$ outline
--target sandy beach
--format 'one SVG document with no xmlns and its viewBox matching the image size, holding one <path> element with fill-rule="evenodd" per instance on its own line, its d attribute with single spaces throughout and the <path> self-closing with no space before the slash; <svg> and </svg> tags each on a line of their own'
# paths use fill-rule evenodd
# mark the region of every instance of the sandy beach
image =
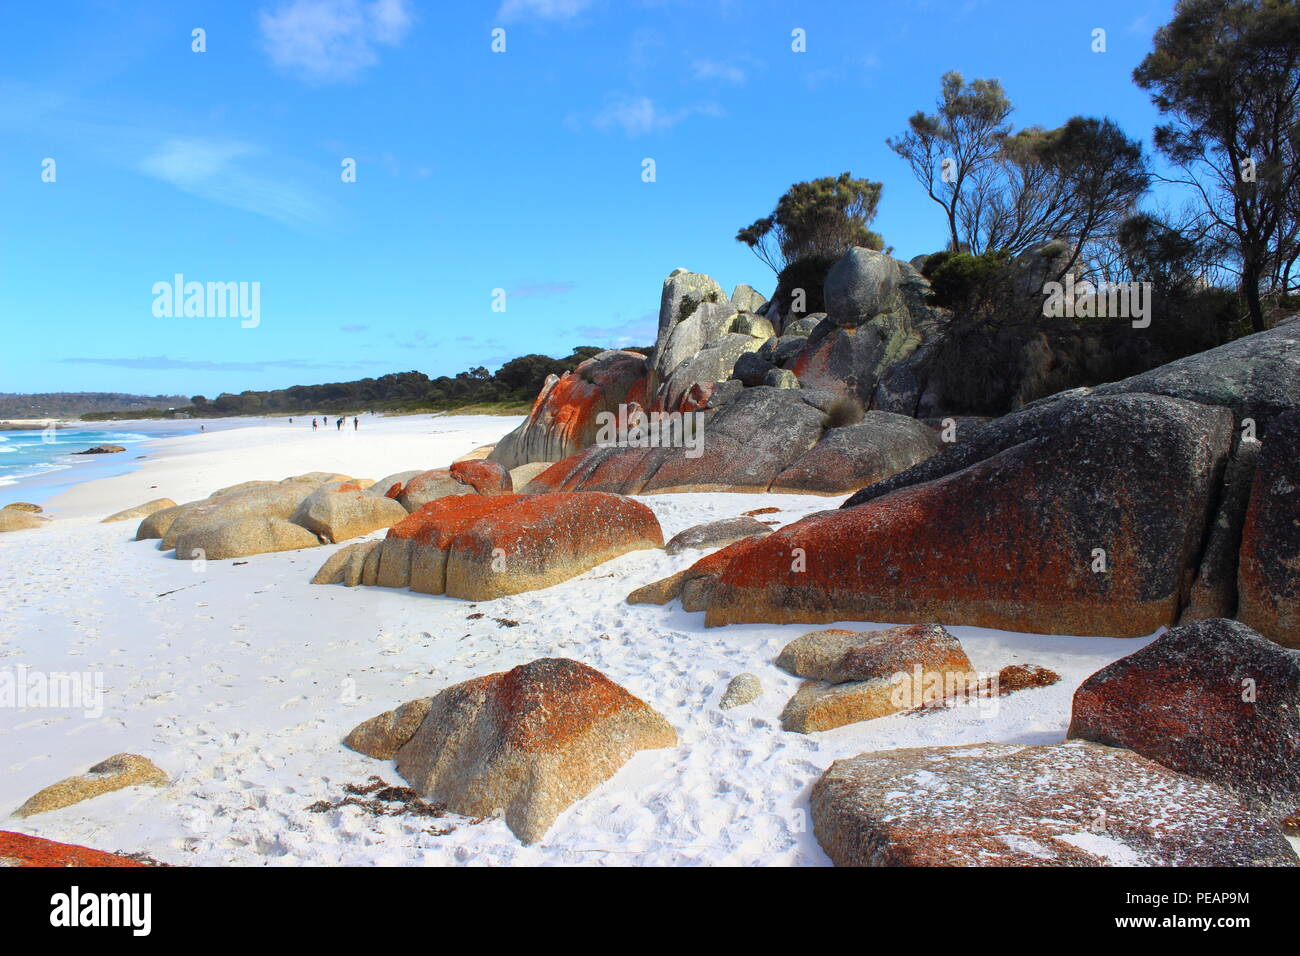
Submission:
<svg viewBox="0 0 1300 956">
<path fill-rule="evenodd" d="M 873 750 L 990 741 L 1036 744 L 1064 739 L 1075 687 L 1100 667 L 1137 650 L 1151 640 L 1041 636 L 951 627 L 979 671 L 1015 663 L 1044 665 L 1062 674 L 1062 682 L 967 708 L 889 716 L 810 736 L 781 731 L 779 714 L 799 682 L 773 665 L 777 653 L 806 626 L 750 625 L 705 629 L 701 613 L 624 603 L 629 591 L 688 565 L 702 554 L 646 550 L 624 555 L 557 586 L 479 604 L 401 590 L 310 585 L 310 577 L 340 544 L 196 565 L 133 539 L 136 523 L 99 524 L 107 514 L 162 495 L 186 502 L 236 482 L 326 470 L 373 478 L 404 469 L 439 467 L 507 432 L 517 418 L 415 416 L 363 420 L 360 430 L 313 432 L 307 424 L 272 421 L 149 442 L 132 472 L 77 485 L 47 500 L 50 527 L 0 536 L 0 669 L 103 674 L 103 714 L 96 718 L 74 709 L 0 708 L 0 828 L 186 865 L 407 864 L 704 864 L 827 865 L 828 859 L 809 830 L 808 789 L 832 761 Z M 547 656 L 569 657 L 593 666 L 661 712 L 680 736 L 677 748 L 641 752 L 597 790 L 565 811 L 541 843 L 523 847 L 500 820 L 371 816 L 351 806 L 316 813 L 307 808 L 375 775 L 400 784 L 391 764 L 344 749 L 342 736 L 367 717 L 455 683 Z M 28 819 L 11 814 L 32 793 L 120 751 L 146 755 L 169 775 L 167 788 L 131 788 Z M 837 497 L 716 493 L 645 496 L 668 536 L 697 523 L 774 505 L 782 524 L 841 503 Z M 734 710 L 719 711 L 718 699 L 730 678 L 747 670 L 760 677 L 764 696 Z"/>
</svg>

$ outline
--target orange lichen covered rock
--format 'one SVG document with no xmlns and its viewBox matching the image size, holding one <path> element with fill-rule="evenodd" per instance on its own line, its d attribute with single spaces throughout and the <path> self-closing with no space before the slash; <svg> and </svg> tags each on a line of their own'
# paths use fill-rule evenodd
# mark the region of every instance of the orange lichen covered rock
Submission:
<svg viewBox="0 0 1300 956">
<path fill-rule="evenodd" d="M 597 418 L 601 412 L 616 411 L 620 404 L 645 403 L 648 368 L 645 356 L 635 352 L 608 350 L 583 361 L 575 370 L 560 377 L 550 375 L 534 403 L 527 420 L 501 440 L 488 457 L 509 469 L 534 461 L 557 461 L 594 443 L 599 426 Z"/>
<path fill-rule="evenodd" d="M 147 865 L 132 858 L 79 846 L 8 831 L 0 831 L 0 866 L 33 867 L 138 867 Z"/>
<path fill-rule="evenodd" d="M 638 750 L 676 746 L 677 734 L 657 712 L 595 669 L 570 659 L 547 658 L 451 686 L 427 701 L 414 702 L 366 722 L 351 733 L 348 740 L 370 748 L 362 752 L 395 753 L 397 770 L 418 792 L 458 813 L 476 817 L 499 816 L 525 844 L 539 841 L 562 811 L 610 777 Z"/>
<path fill-rule="evenodd" d="M 447 549 L 455 535 L 483 516 L 508 505 L 519 496 L 511 495 L 478 496 L 472 493 L 439 498 L 424 505 L 391 528 L 380 546 L 375 585 L 389 587 L 408 587 L 420 593 L 445 594 Z"/>
<path fill-rule="evenodd" d="M 469 486 L 479 495 L 494 495 L 510 493 L 513 489 L 512 480 L 508 471 L 501 465 L 496 462 L 483 459 L 472 459 L 453 463 L 448 470 L 453 479 Z"/>
<path fill-rule="evenodd" d="M 586 492 L 525 496 L 512 494 L 510 504 L 466 525 L 450 542 L 446 567 L 446 594 L 471 600 L 485 600 L 551 586 L 632 550 L 663 547 L 662 533 L 654 513 L 643 504 L 618 495 Z"/>
<path fill-rule="evenodd" d="M 360 583 L 392 587 L 408 587 L 419 592 L 482 600 L 550 586 L 631 550 L 662 547 L 662 533 L 652 511 L 638 502 L 616 495 L 585 492 L 547 495 L 500 494 L 447 496 L 429 503 L 391 527 L 378 552 L 375 580 Z"/>
<path fill-rule="evenodd" d="M 901 483 L 895 491 L 794 523 L 748 545 L 726 568 L 711 589 L 705 623 L 933 620 L 1038 633 L 1140 636 L 1174 624 L 1195 570 L 1216 487 L 1233 433 L 1228 411 L 1155 396 L 1124 396 L 1076 403 L 1010 439 L 984 459 L 945 473 L 945 456 L 967 454 L 966 446 L 944 453 L 887 482 Z M 938 476 L 908 486 L 908 475 L 932 471 Z"/>
<path fill-rule="evenodd" d="M 1240 622 L 1218 619 L 1197 622 L 1172 629 L 1142 649 L 1103 668 L 1083 682 L 1075 692 L 1069 736 L 1130 749 L 1178 771 L 1209 780 L 1237 793 L 1247 805 L 1280 821 L 1300 813 L 1300 652 L 1277 646 Z"/>
</svg>

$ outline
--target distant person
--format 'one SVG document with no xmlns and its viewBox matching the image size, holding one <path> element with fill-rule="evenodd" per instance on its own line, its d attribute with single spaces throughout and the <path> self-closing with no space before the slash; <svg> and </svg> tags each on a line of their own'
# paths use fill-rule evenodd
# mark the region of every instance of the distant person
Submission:
<svg viewBox="0 0 1300 956">
<path fill-rule="evenodd" d="M 293 424 L 293 419 L 291 416 L 288 420 L 289 424 Z"/>
<path fill-rule="evenodd" d="M 342 416 L 337 419 L 336 426 L 337 430 L 341 431 L 341 428 L 344 420 Z"/>
<path fill-rule="evenodd" d="M 312 421 L 311 426 L 313 430 L 317 430 L 318 424 L 316 418 L 313 418 Z"/>
<path fill-rule="evenodd" d="M 354 432 L 359 428 L 359 417 L 354 416 L 353 422 L 354 426 Z"/>
</svg>

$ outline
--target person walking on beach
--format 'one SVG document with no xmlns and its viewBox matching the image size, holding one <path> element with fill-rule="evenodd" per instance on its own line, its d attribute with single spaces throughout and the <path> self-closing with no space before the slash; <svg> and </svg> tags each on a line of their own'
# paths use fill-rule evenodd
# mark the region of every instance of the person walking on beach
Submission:
<svg viewBox="0 0 1300 956">
<path fill-rule="evenodd" d="M 359 417 L 354 416 L 353 422 L 354 426 L 354 431 L 358 430 L 359 426 Z"/>
<path fill-rule="evenodd" d="M 337 430 L 340 431 L 343 423 L 343 418 L 339 417 L 337 420 L 336 425 Z"/>
<path fill-rule="evenodd" d="M 313 430 L 317 430 L 318 425 L 317 424 L 317 419 L 313 417 L 312 422 L 312 426 L 311 426 Z"/>
</svg>

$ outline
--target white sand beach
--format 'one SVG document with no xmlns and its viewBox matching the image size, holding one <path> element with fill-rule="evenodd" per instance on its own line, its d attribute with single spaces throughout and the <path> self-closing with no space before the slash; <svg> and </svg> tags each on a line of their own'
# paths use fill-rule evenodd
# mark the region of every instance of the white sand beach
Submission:
<svg viewBox="0 0 1300 956">
<path fill-rule="evenodd" d="M 781 731 L 779 715 L 799 681 L 773 666 L 779 650 L 808 626 L 751 625 L 704 629 L 702 613 L 624 603 L 628 591 L 693 563 L 701 554 L 630 553 L 552 588 L 482 603 L 389 589 L 310 585 L 310 577 L 339 545 L 194 565 L 133 537 L 137 522 L 99 524 L 107 514 L 163 495 L 184 503 L 236 482 L 324 470 L 374 478 L 404 469 L 437 467 L 506 433 L 518 418 L 415 416 L 365 419 L 358 432 L 273 421 L 150 442 L 133 472 L 78 485 L 46 502 L 51 526 L 0 535 L 0 669 L 103 673 L 103 715 L 94 719 L 77 710 L 0 707 L 0 828 L 184 865 L 413 864 L 829 864 L 809 829 L 808 789 L 832 761 L 871 750 L 987 741 L 1043 743 L 1064 739 L 1074 689 L 1091 673 L 1149 641 L 1024 635 L 967 627 L 950 628 L 980 671 L 1015 663 L 1045 665 L 1064 676 L 1060 683 L 967 708 L 885 717 L 810 736 Z M 565 811 L 539 844 L 524 847 L 500 820 L 371 816 L 353 807 L 311 813 L 307 808 L 375 775 L 401 784 L 391 764 L 343 748 L 342 737 L 363 719 L 451 684 L 547 656 L 569 657 L 589 664 L 657 708 L 679 733 L 677 748 L 642 752 L 597 790 Z M 146 755 L 170 776 L 167 788 L 131 788 L 23 820 L 12 813 L 32 793 L 120 751 Z M 796 495 L 681 494 L 644 497 L 668 536 L 695 524 L 765 506 L 779 507 L 782 524 L 842 500 Z M 761 678 L 765 693 L 755 702 L 724 712 L 717 703 L 730 678 L 748 670 Z"/>
</svg>

